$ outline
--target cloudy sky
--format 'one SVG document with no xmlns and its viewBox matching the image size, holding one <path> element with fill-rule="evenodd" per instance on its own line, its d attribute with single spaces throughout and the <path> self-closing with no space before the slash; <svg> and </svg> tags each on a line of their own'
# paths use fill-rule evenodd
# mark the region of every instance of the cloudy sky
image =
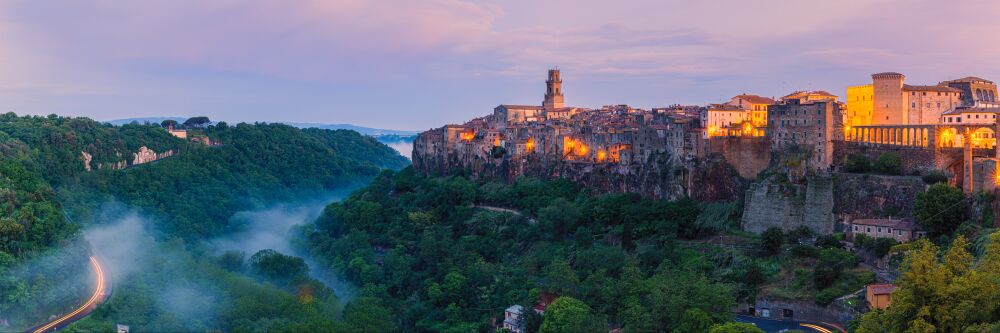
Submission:
<svg viewBox="0 0 1000 333">
<path fill-rule="evenodd" d="M 1000 4 L 992 0 L 947 2 L 911 0 L 887 1 L 859 0 L 817 1 L 789 0 L 622 1 L 452 0 L 391 1 L 321 0 L 180 0 L 116 1 L 82 0 L 53 1 L 1 0 L 0 5 L 0 112 L 86 116 L 101 120 L 132 117 L 205 115 L 218 120 L 346 123 L 394 129 L 424 129 L 485 114 L 500 103 L 541 104 L 546 68 L 562 68 L 567 105 L 594 107 L 611 103 L 653 108 L 675 103 L 700 104 L 722 101 L 743 91 L 774 97 L 798 89 L 823 89 L 842 96 L 847 85 L 868 83 L 871 72 L 896 71 L 906 74 L 909 83 L 926 84 L 971 75 L 1000 80 Z"/>
</svg>

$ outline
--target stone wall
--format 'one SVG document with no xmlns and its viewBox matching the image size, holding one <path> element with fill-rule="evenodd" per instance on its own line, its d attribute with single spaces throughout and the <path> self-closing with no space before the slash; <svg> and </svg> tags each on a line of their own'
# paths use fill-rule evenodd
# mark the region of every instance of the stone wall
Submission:
<svg viewBox="0 0 1000 333">
<path fill-rule="evenodd" d="M 842 324 L 846 323 L 853 318 L 851 313 L 839 310 L 832 306 L 825 307 L 818 305 L 813 301 L 791 300 L 778 300 L 762 298 L 758 298 L 754 304 L 755 316 L 762 316 L 762 310 L 767 309 L 769 313 L 769 318 L 773 319 L 786 320 L 835 323 Z M 788 309 L 792 310 L 792 317 L 788 318 L 783 316 L 783 309 Z"/>
<path fill-rule="evenodd" d="M 896 176 L 842 173 L 833 173 L 834 214 L 838 222 L 845 223 L 854 219 L 865 218 L 881 218 L 892 217 L 913 218 L 913 206 L 917 194 L 925 191 L 927 186 L 919 176 Z"/>
<path fill-rule="evenodd" d="M 770 142 L 766 137 L 718 137 L 707 139 L 706 152 L 709 154 L 717 154 L 723 156 L 728 163 L 736 170 L 741 177 L 751 180 L 757 178 L 758 175 L 768 167 L 771 159 Z"/>
<path fill-rule="evenodd" d="M 805 179 L 805 184 L 783 183 L 776 183 L 770 180 L 751 184 L 746 192 L 742 224 L 744 230 L 759 233 L 771 227 L 778 227 L 786 231 L 802 226 L 807 226 L 817 233 L 826 234 L 838 231 L 837 224 L 845 224 L 857 218 L 913 217 L 913 204 L 917 195 L 925 190 L 927 186 L 919 176 L 895 176 L 841 173 L 832 173 L 828 176 L 810 176 Z"/>
<path fill-rule="evenodd" d="M 842 141 L 834 141 L 834 164 L 842 164 L 851 155 L 858 155 L 865 156 L 873 161 L 877 160 L 880 155 L 884 153 L 893 153 L 900 157 L 902 161 L 903 174 L 925 173 L 937 169 L 937 164 L 935 151 L 931 148 L 889 145 L 868 144 Z"/>
<path fill-rule="evenodd" d="M 86 152 L 81 152 L 81 157 L 86 171 L 92 171 L 93 169 L 104 170 L 121 170 L 133 166 L 153 162 L 174 155 L 174 151 L 170 150 L 160 153 L 143 146 L 135 153 L 131 154 L 133 158 L 131 161 L 124 159 L 120 152 L 116 154 L 121 160 L 110 162 L 100 162 L 95 165 L 92 163 L 93 159 L 92 155 Z"/>
<path fill-rule="evenodd" d="M 807 226 L 815 232 L 822 234 L 832 233 L 834 229 L 833 205 L 834 207 L 833 179 L 828 176 L 811 176 L 806 179 L 805 184 L 775 183 L 770 180 L 751 184 L 746 192 L 742 226 L 745 231 L 760 233 L 771 227 L 777 227 L 786 231 L 802 226 Z"/>
</svg>

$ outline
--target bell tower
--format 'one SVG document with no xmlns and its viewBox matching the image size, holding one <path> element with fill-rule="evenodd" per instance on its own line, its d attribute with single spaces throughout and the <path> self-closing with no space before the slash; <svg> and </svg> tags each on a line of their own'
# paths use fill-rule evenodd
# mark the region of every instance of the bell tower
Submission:
<svg viewBox="0 0 1000 333">
<path fill-rule="evenodd" d="M 561 88 L 561 84 L 562 82 L 559 69 L 550 69 L 548 72 L 548 78 L 546 82 L 547 86 L 547 90 L 543 104 L 543 108 L 546 110 L 551 110 L 565 107 L 564 106 L 564 97 Z"/>
</svg>

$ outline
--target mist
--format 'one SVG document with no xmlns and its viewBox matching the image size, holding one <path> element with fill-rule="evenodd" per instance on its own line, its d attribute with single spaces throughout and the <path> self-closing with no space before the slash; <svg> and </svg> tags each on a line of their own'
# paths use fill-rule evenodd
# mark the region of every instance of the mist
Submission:
<svg viewBox="0 0 1000 333">
<path fill-rule="evenodd" d="M 393 142 L 379 141 L 397 151 L 400 154 L 408 159 L 412 160 L 413 142 L 401 141 L 391 141 Z"/>
<path fill-rule="evenodd" d="M 93 292 L 94 276 L 89 264 L 88 255 L 97 257 L 106 273 L 111 302 L 115 303 L 115 310 L 105 313 L 106 318 L 95 318 L 99 322 L 115 322 L 132 326 L 133 330 L 156 331 L 205 331 L 217 330 L 226 324 L 221 316 L 231 307 L 237 295 L 226 289 L 233 279 L 244 286 L 263 283 L 254 276 L 225 271 L 216 261 L 219 254 L 229 251 L 243 252 L 247 258 L 263 248 L 302 258 L 309 267 L 309 276 L 332 289 L 342 305 L 354 297 L 353 288 L 303 251 L 298 250 L 293 243 L 296 232 L 313 223 L 327 205 L 348 195 L 348 189 L 305 200 L 275 204 L 263 209 L 238 212 L 231 217 L 230 224 L 237 232 L 217 238 L 188 244 L 178 239 L 164 240 L 156 230 L 154 220 L 115 202 L 103 204 L 94 212 L 93 221 L 101 221 L 85 228 L 78 239 L 64 247 L 7 270 L 6 276 L 0 276 L 0 288 L 4 279 L 15 281 L 44 278 L 44 295 L 31 295 L 30 303 L 0 314 L 0 331 L 27 328 L 59 313 L 65 313 L 77 306 Z M 137 312 L 155 314 L 155 317 L 136 316 Z"/>
<path fill-rule="evenodd" d="M 332 289 L 343 304 L 354 297 L 354 289 L 346 282 L 334 275 L 310 255 L 294 246 L 293 242 L 296 228 L 311 224 L 322 214 L 323 210 L 329 203 L 341 200 L 349 194 L 352 190 L 340 190 L 317 198 L 276 204 L 264 209 L 237 212 L 231 219 L 231 224 L 241 230 L 227 236 L 209 241 L 210 246 L 215 249 L 217 256 L 228 251 L 242 252 L 248 257 L 263 249 L 272 249 L 282 253 L 302 258 L 309 267 L 309 275 Z"/>
</svg>

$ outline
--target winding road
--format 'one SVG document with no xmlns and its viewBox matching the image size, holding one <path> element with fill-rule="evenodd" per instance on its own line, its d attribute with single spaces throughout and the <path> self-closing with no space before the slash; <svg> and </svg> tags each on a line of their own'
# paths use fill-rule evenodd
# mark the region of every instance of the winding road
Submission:
<svg viewBox="0 0 1000 333">
<path fill-rule="evenodd" d="M 53 332 L 65 327 L 87 316 L 100 304 L 106 300 L 109 295 L 109 285 L 105 271 L 98 259 L 94 256 L 90 256 L 90 261 L 95 277 L 95 287 L 94 292 L 87 301 L 74 310 L 47 323 L 32 328 L 27 331 L 32 333 Z"/>
<path fill-rule="evenodd" d="M 806 322 L 786 320 L 778 320 L 742 315 L 737 315 L 734 321 L 753 324 L 768 333 L 784 332 L 790 330 L 798 330 L 807 332 L 824 333 L 841 333 L 846 332 L 839 326 L 829 323 L 822 323 Z"/>
</svg>

